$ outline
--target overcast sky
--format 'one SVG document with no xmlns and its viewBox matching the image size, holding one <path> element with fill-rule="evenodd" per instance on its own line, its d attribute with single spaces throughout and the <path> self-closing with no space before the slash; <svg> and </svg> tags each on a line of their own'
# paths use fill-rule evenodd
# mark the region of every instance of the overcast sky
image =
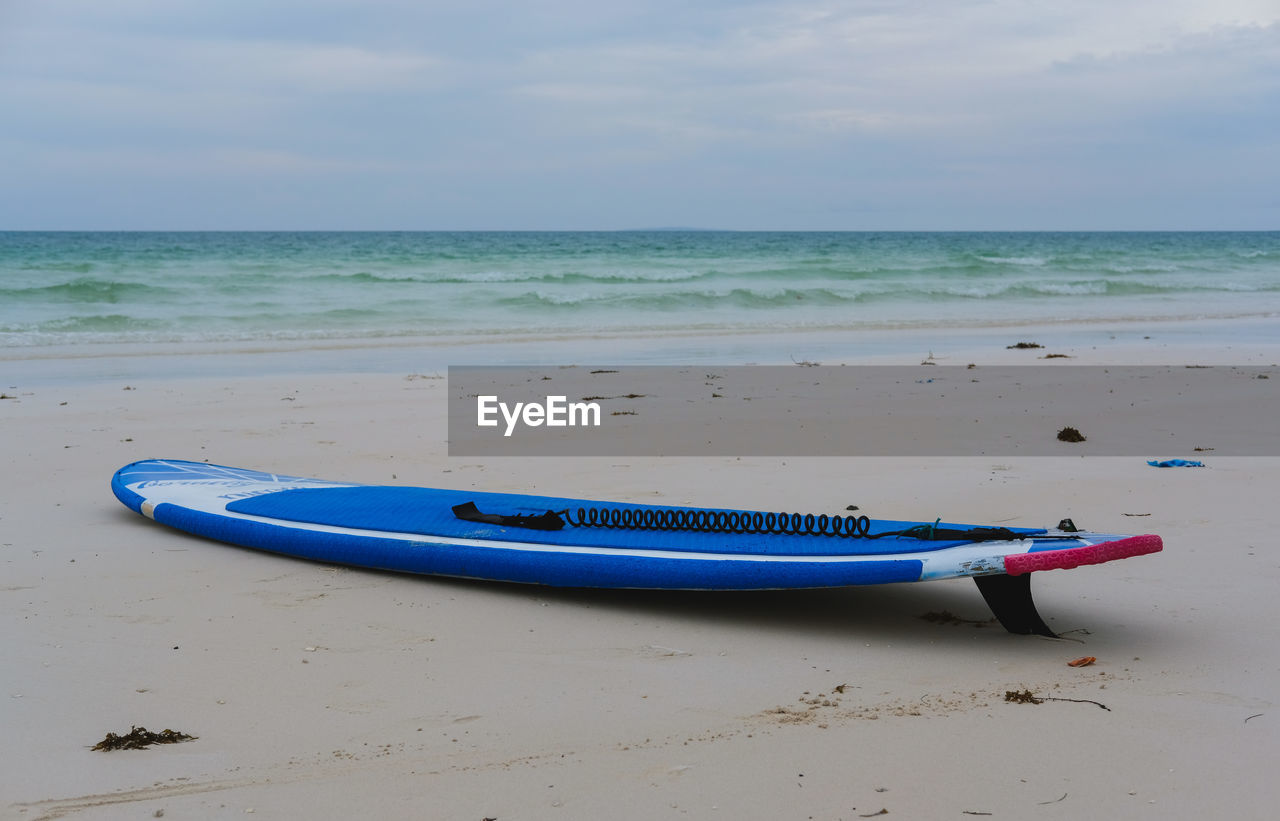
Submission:
<svg viewBox="0 0 1280 821">
<path fill-rule="evenodd" d="M 1280 0 L 787 0 L 756 2 L 681 0 L 0 0 L 0 229 L 602 229 L 680 226 L 743 229 L 1280 229 Z"/>
</svg>

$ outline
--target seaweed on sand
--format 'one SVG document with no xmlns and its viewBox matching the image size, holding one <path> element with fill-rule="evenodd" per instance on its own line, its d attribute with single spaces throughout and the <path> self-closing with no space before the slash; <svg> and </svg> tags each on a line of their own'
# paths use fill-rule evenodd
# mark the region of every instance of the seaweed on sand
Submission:
<svg viewBox="0 0 1280 821">
<path fill-rule="evenodd" d="M 107 751 L 123 749 L 142 749 L 154 744 L 167 744 L 193 740 L 198 737 L 177 731 L 166 729 L 158 733 L 147 731 L 144 727 L 133 726 L 129 733 L 121 735 L 113 733 L 108 733 L 103 740 L 92 747 L 94 751 Z"/>
</svg>

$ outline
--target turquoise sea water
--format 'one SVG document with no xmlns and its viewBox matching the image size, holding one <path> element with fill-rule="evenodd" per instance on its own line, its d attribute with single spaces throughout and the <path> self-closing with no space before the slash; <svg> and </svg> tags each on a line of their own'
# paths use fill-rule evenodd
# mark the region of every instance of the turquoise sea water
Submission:
<svg viewBox="0 0 1280 821">
<path fill-rule="evenodd" d="M 421 337 L 480 339 L 512 333 L 542 335 L 669 332 L 972 327 L 1072 322 L 1280 316 L 1280 233 L 768 233 L 652 231 L 591 233 L 165 232 L 150 233 L 0 232 L 0 348 L 127 343 L 399 339 Z"/>
</svg>

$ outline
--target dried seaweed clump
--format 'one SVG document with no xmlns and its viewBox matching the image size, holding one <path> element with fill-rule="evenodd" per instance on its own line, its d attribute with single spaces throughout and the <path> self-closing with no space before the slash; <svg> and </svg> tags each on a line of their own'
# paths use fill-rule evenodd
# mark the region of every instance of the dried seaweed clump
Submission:
<svg viewBox="0 0 1280 821">
<path fill-rule="evenodd" d="M 94 751 L 107 751 L 123 749 L 142 749 L 154 744 L 168 744 L 194 740 L 195 736 L 169 729 L 164 730 L 158 733 L 148 731 L 142 727 L 133 726 L 128 734 L 120 735 L 113 733 L 108 733 L 103 740 L 92 747 Z"/>
<path fill-rule="evenodd" d="M 1059 441 L 1076 443 L 1086 441 L 1086 437 L 1076 428 L 1068 426 L 1061 429 L 1057 434 L 1057 438 Z"/>
<path fill-rule="evenodd" d="M 1011 690 L 1006 692 L 1004 698 L 1006 702 L 1015 703 L 1022 703 L 1039 704 L 1043 703 L 1044 699 L 1036 697 L 1029 689 L 1025 689 L 1020 691 Z"/>
<path fill-rule="evenodd" d="M 1011 703 L 1018 703 L 1041 704 L 1046 701 L 1081 703 L 1093 704 L 1106 711 L 1110 711 L 1109 707 L 1099 702 L 1089 699 L 1081 699 L 1054 697 L 1047 696 L 1043 697 L 1036 696 L 1028 688 L 1020 691 L 1009 690 L 1005 692 L 1004 701 Z"/>
</svg>

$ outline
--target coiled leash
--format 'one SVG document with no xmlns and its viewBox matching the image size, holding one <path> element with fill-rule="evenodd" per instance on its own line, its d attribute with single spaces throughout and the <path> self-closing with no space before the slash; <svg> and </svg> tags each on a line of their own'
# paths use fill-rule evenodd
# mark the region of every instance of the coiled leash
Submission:
<svg viewBox="0 0 1280 821">
<path fill-rule="evenodd" d="M 929 525 L 922 524 L 901 530 L 871 533 L 871 520 L 866 515 L 850 516 L 670 508 L 642 508 L 580 507 L 575 510 L 549 511 L 538 515 L 482 513 L 472 501 L 452 507 L 455 516 L 462 520 L 539 530 L 561 530 L 567 523 L 571 527 L 724 534 L 810 536 L 872 539 L 896 537 L 935 541 L 970 541 L 1015 540 L 1026 537 L 1003 527 L 944 528 L 938 526 L 940 519 Z"/>
</svg>

